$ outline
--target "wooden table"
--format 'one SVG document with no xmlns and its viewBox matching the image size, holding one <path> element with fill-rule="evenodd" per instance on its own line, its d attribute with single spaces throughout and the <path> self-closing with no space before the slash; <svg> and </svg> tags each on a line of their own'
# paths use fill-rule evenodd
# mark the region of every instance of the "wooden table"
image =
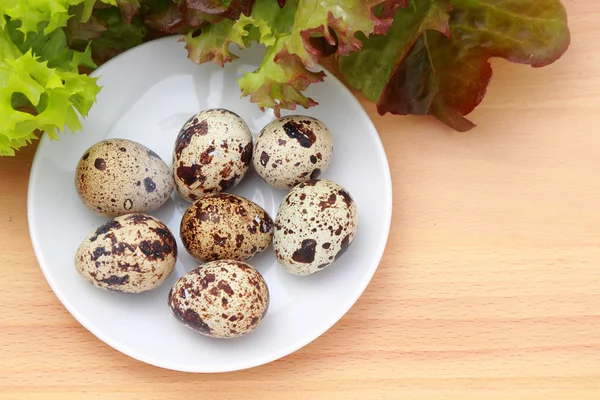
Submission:
<svg viewBox="0 0 600 400">
<path fill-rule="evenodd" d="M 405 400 L 526 399 L 600 400 L 600 7 L 595 0 L 566 0 L 573 36 L 573 46 L 562 60 L 541 71 L 494 60 L 495 78 L 481 107 L 471 117 L 480 127 L 468 133 L 456 133 L 429 118 L 377 116 L 374 105 L 359 97 L 377 126 L 389 157 L 394 187 L 394 215 L 389 242 L 379 270 L 361 299 L 339 323 L 310 345 L 284 359 L 251 370 L 219 375 L 199 375 L 173 372 L 145 365 L 112 349 L 81 327 L 54 296 L 36 263 L 28 233 L 26 213 L 26 189 L 34 148 L 22 150 L 16 158 L 0 158 L 0 398 L 31 399 L 54 398 L 62 400 L 92 398 L 118 399 L 401 399 Z"/>
</svg>

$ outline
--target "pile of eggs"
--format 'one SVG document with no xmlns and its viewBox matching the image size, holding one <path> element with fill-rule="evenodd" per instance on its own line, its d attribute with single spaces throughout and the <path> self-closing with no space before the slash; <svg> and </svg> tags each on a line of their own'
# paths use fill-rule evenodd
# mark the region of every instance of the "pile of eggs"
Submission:
<svg viewBox="0 0 600 400">
<path fill-rule="evenodd" d="M 189 254 L 203 264 L 181 277 L 170 290 L 167 303 L 174 317 L 183 324 L 205 335 L 221 338 L 237 337 L 253 330 L 265 316 L 269 303 L 269 288 L 259 272 L 246 262 L 272 244 L 279 264 L 291 274 L 308 275 L 323 270 L 342 256 L 354 239 L 358 223 L 357 208 L 348 191 L 332 181 L 318 178 L 328 167 L 333 151 L 332 134 L 322 122 L 308 116 L 288 116 L 277 119 L 263 128 L 254 143 L 248 126 L 236 113 L 223 109 L 209 109 L 192 116 L 180 130 L 173 149 L 172 169 L 154 152 L 141 144 L 123 139 L 108 139 L 94 145 L 81 156 L 76 170 L 75 185 L 82 202 L 91 210 L 110 219 L 84 239 L 75 254 L 75 267 L 79 274 L 94 286 L 111 291 L 138 293 L 154 289 L 163 283 L 173 270 L 177 259 L 177 241 L 164 223 L 148 214 L 165 203 L 175 188 L 180 196 L 192 203 L 181 219 L 180 239 Z M 274 188 L 290 190 L 280 206 L 274 221 L 261 206 L 243 197 L 226 192 L 243 180 L 251 164 L 262 179 Z"/>
</svg>

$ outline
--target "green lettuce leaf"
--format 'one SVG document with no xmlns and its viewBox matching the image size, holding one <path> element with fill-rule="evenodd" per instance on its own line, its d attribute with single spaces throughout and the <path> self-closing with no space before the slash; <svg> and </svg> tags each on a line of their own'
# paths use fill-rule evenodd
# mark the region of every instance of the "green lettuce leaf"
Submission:
<svg viewBox="0 0 600 400">
<path fill-rule="evenodd" d="M 103 8 L 94 10 L 93 14 L 88 21 L 88 25 L 81 25 L 72 31 L 66 30 L 71 35 L 70 38 L 71 47 L 81 50 L 90 45 L 95 62 L 102 63 L 119 54 L 142 43 L 146 35 L 146 28 L 138 18 L 128 21 L 123 17 L 123 12 L 116 8 Z M 94 24 L 91 28 L 97 30 L 97 35 L 91 42 L 84 40 L 77 39 L 82 33 L 78 28 L 86 27 L 90 28 L 89 24 L 92 20 Z M 92 31 L 88 34 L 93 34 L 96 32 Z"/>
<path fill-rule="evenodd" d="M 145 24 L 153 30 L 159 32 L 170 34 L 185 34 L 198 27 L 198 25 L 192 26 L 191 22 L 187 18 L 185 7 L 174 2 L 170 2 L 164 7 L 157 7 L 155 6 L 147 10 L 146 16 L 144 19 Z M 142 3 L 142 9 L 144 9 L 147 3 Z"/>
<path fill-rule="evenodd" d="M 317 105 L 316 101 L 305 96 L 301 92 L 307 89 L 310 84 L 323 81 L 326 74 L 322 71 L 311 71 L 305 66 L 297 55 L 286 53 L 284 49 L 290 36 L 281 36 L 273 45 L 268 47 L 262 64 L 257 70 L 245 74 L 238 80 L 243 96 L 250 96 L 250 100 L 255 103 L 263 110 L 268 107 L 274 109 L 275 114 L 279 117 L 281 109 L 294 110 L 298 104 L 306 108 Z"/>
<path fill-rule="evenodd" d="M 195 36 L 193 32 L 188 33 L 183 39 L 186 43 L 186 48 L 188 52 L 188 57 L 193 61 L 200 64 L 206 62 L 211 61 L 222 67 L 224 63 L 232 61 L 239 57 L 229 51 L 229 44 L 236 43 L 240 47 L 246 47 L 242 37 L 249 34 L 243 29 L 238 29 L 238 25 L 232 20 L 225 19 L 217 23 L 209 25 L 203 29 L 200 35 Z"/>
<path fill-rule="evenodd" d="M 434 20 L 418 30 L 418 39 L 406 32 L 406 27 L 412 25 L 404 20 L 410 20 L 409 9 L 397 11 L 394 24 L 403 24 L 393 28 L 386 38 L 394 44 L 383 43 L 376 38 L 363 39 L 364 46 L 363 51 L 371 57 L 353 56 L 340 62 L 341 70 L 352 84 L 360 88 L 372 99 L 379 98 L 378 110 L 382 115 L 388 112 L 395 114 L 433 115 L 456 130 L 465 132 L 476 125 L 464 117 L 482 101 L 493 72 L 489 61 L 490 57 L 501 57 L 513 62 L 528 64 L 534 67 L 541 67 L 556 61 L 567 49 L 570 39 L 565 10 L 559 0 L 453 0 L 448 2 L 454 8 L 449 13 L 450 36 L 445 35 L 442 23 L 443 13 L 439 16 L 437 26 Z M 434 4 L 430 1 L 414 2 L 412 6 L 423 10 L 423 3 Z M 415 43 L 407 53 L 406 49 L 415 38 Z M 392 70 L 385 65 L 394 59 Z M 417 17 L 421 20 L 423 15 L 416 13 Z"/>
<path fill-rule="evenodd" d="M 362 44 L 356 36 L 359 32 L 367 36 L 373 33 L 384 33 L 391 24 L 391 18 L 381 19 L 375 15 L 374 9 L 385 0 L 354 0 L 344 1 L 291 0 L 284 2 L 276 2 L 272 0 L 257 0 L 254 4 L 251 14 L 242 14 L 235 22 L 225 19 L 213 24 L 201 26 L 200 32 L 190 32 L 185 36 L 186 46 L 190 59 L 198 63 L 212 61 L 222 66 L 225 62 L 234 61 L 238 57 L 231 52 L 229 47 L 233 42 L 241 48 L 247 47 L 252 42 L 260 42 L 267 46 L 266 54 L 259 68 L 244 75 L 239 81 L 243 96 L 247 95 L 262 108 L 271 107 L 278 116 L 281 109 L 294 109 L 298 105 L 309 107 L 318 104 L 301 93 L 312 83 L 323 81 L 324 73 L 310 70 L 316 67 L 321 50 L 313 45 L 312 38 L 323 37 L 328 44 L 335 46 L 335 52 L 340 55 L 359 50 Z M 215 7 L 214 12 L 222 12 L 223 8 Z M 211 10 L 203 8 L 199 11 L 206 13 Z M 236 2 L 232 1 L 230 7 Z"/>
<path fill-rule="evenodd" d="M 427 30 L 436 30 L 449 36 L 448 13 L 451 8 L 448 0 L 433 0 L 429 1 L 419 1 L 409 8 L 401 8 L 409 6 L 404 2 L 387 2 L 381 14 L 395 14 L 394 22 L 385 36 L 379 35 L 373 36 L 368 39 L 363 36 L 361 38 L 365 45 L 361 51 L 339 59 L 339 67 L 350 85 L 362 91 L 370 100 L 377 101 L 380 97 L 395 68 L 405 57 L 419 37 Z"/>
<path fill-rule="evenodd" d="M 495 56 L 541 68 L 562 56 L 570 41 L 565 12 L 559 0 L 213 0 L 0 0 L 0 7 L 0 129 L 0 154 L 10 154 L 36 137 L 36 131 L 47 131 L 51 138 L 66 127 L 79 129 L 79 115 L 86 115 L 100 90 L 95 80 L 81 73 L 144 41 L 167 34 L 183 34 L 189 58 L 197 63 L 212 62 L 221 66 L 237 58 L 235 47 L 242 49 L 258 42 L 267 48 L 259 68 L 244 74 L 238 81 L 243 95 L 262 108 L 272 108 L 277 116 L 282 109 L 294 110 L 297 106 L 310 107 L 318 103 L 303 93 L 311 84 L 322 81 L 326 75 L 316 66 L 322 57 L 332 54 L 339 58 L 340 69 L 350 84 L 363 91 L 370 99 L 378 101 L 379 113 L 433 115 L 457 130 L 467 130 L 475 126 L 464 117 L 481 102 L 493 73 L 488 59 Z"/>
<path fill-rule="evenodd" d="M 312 45 L 309 39 L 314 36 L 322 36 L 330 45 L 337 45 L 336 55 L 346 55 L 354 51 L 359 51 L 363 43 L 355 36 L 359 32 L 366 36 L 375 33 L 381 34 L 385 33 L 391 24 L 391 20 L 384 21 L 375 16 L 374 8 L 384 0 L 350 0 L 342 2 L 336 1 L 308 0 L 301 0 L 298 5 L 287 46 L 287 51 L 297 55 L 310 67 L 315 66 L 318 61 L 319 50 Z"/>
<path fill-rule="evenodd" d="M 0 28 L 3 28 L 6 21 L 5 17 L 9 17 L 12 20 L 22 22 L 18 29 L 25 34 L 30 32 L 37 33 L 39 23 L 45 23 L 44 34 L 48 34 L 58 28 L 65 27 L 70 17 L 70 7 L 82 4 L 85 9 L 83 22 L 89 18 L 97 0 L 3 0 L 0 4 Z M 99 0 L 101 3 L 112 5 L 118 5 L 127 11 L 123 13 L 132 13 L 136 3 L 139 9 L 139 4 L 138 0 Z"/>
<path fill-rule="evenodd" d="M 83 53 L 66 50 L 63 44 L 67 39 L 60 35 L 61 30 L 55 30 L 56 34 L 47 36 L 42 33 L 47 31 L 47 26 L 40 25 L 39 32 L 28 33 L 27 38 L 29 49 L 24 53 L 12 39 L 23 35 L 19 25 L 5 20 L 4 28 L 0 28 L 0 113 L 3 117 L 0 121 L 0 155 L 14 155 L 14 151 L 36 138 L 35 131 L 46 131 L 51 138 L 57 138 L 57 131 L 62 131 L 67 127 L 74 131 L 82 128 L 76 111 L 83 116 L 87 115 L 100 89 L 96 83 L 96 78 L 79 74 L 78 69 L 81 65 L 92 65 L 89 50 Z M 39 55 L 33 54 L 32 47 L 39 51 Z M 26 47 L 22 41 L 21 46 Z"/>
</svg>

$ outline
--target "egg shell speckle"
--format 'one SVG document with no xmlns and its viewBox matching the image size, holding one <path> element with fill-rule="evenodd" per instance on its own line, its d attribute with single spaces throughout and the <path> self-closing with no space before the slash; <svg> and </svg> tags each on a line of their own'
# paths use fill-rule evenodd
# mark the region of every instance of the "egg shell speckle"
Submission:
<svg viewBox="0 0 600 400">
<path fill-rule="evenodd" d="M 248 169 L 251 161 L 253 145 L 250 131 L 243 119 L 233 112 L 223 109 L 209 109 L 192 116 L 181 129 L 176 141 L 173 154 L 173 173 L 177 190 L 182 197 L 189 201 L 193 201 L 211 193 L 215 193 L 231 189 L 242 180 Z"/>
<path fill-rule="evenodd" d="M 187 273 L 178 280 L 169 293 L 168 304 L 171 311 L 177 320 L 192 329 L 205 335 L 218 338 L 231 338 L 240 336 L 249 332 L 256 328 L 262 320 L 267 310 L 269 303 L 269 292 L 266 284 L 259 272 L 249 265 L 243 262 L 227 260 L 220 260 L 205 264 Z"/>
<path fill-rule="evenodd" d="M 298 275 L 308 275 L 322 270 L 330 265 L 344 254 L 354 239 L 358 226 L 358 217 L 356 204 L 348 192 L 341 186 L 329 180 L 311 180 L 295 187 L 284 199 L 278 211 L 275 224 L 273 243 L 276 256 L 279 262 L 288 272 Z"/>
<path fill-rule="evenodd" d="M 112 219 L 98 228 L 84 240 L 76 252 L 75 261 L 76 270 L 86 280 L 93 285 L 107 290 L 131 293 L 138 293 L 156 288 L 165 281 L 174 268 L 177 257 L 177 245 L 174 237 L 167 227 L 162 222 L 151 216 L 143 214 L 129 214 Z"/>
<path fill-rule="evenodd" d="M 180 236 L 185 247 L 192 256 L 201 261 L 211 261 L 221 259 L 227 259 L 244 261 L 267 248 L 271 243 L 273 232 L 273 221 L 266 211 L 258 205 L 243 197 L 227 193 L 219 193 L 206 196 L 193 203 L 185 212 L 181 222 L 180 231 Z"/>
<path fill-rule="evenodd" d="M 124 139 L 109 139 L 97 143 L 88 149 L 80 159 L 76 169 L 75 182 L 77 191 L 81 199 L 90 210 L 107 217 L 113 217 L 130 213 L 143 212 L 149 212 L 156 209 L 165 203 L 173 190 L 174 184 L 171 170 L 167 165 L 156 153 L 139 143 Z"/>
<path fill-rule="evenodd" d="M 328 168 L 333 152 L 333 143 L 330 131 L 323 123 L 314 118 L 306 116 L 285 116 L 268 124 L 260 133 L 255 144 L 253 154 L 253 166 L 262 179 L 272 186 L 279 189 L 289 189 L 302 182 L 317 178 Z"/>
</svg>

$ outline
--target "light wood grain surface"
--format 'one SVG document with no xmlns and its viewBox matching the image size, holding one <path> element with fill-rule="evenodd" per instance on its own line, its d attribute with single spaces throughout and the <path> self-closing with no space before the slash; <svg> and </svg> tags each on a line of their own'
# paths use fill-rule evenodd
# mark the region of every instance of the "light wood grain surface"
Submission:
<svg viewBox="0 0 600 400">
<path fill-rule="evenodd" d="M 363 296 L 343 319 L 315 342 L 282 360 L 247 371 L 216 375 L 200 375 L 172 372 L 142 364 L 110 348 L 79 325 L 54 296 L 38 267 L 29 239 L 26 214 L 26 189 L 34 148 L 23 150 L 16 158 L 0 158 L 0 399 L 124 399 L 425 399 L 430 400 L 545 399 L 600 400 L 600 6 L 596 0 L 566 1 L 573 35 L 572 47 L 562 60 L 540 71 L 494 60 L 495 76 L 483 105 L 470 116 L 480 127 L 468 133 L 455 133 L 430 118 L 378 116 L 374 106 L 358 95 L 379 131 L 388 155 L 394 184 L 394 214 L 390 238 L 380 268 Z"/>
</svg>

